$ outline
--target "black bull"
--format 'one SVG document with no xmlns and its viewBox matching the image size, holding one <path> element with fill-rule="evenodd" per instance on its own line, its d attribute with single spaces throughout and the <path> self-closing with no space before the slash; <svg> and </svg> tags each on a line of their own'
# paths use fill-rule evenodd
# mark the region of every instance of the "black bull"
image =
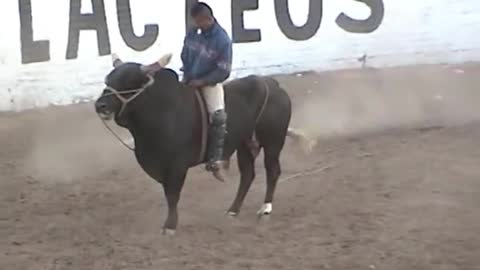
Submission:
<svg viewBox="0 0 480 270">
<path fill-rule="evenodd" d="M 195 128 L 199 113 L 194 90 L 180 82 L 178 76 L 173 70 L 165 68 L 170 58 L 168 57 L 149 67 L 155 67 L 149 70 L 137 63 L 124 63 L 117 58 L 114 62 L 114 69 L 107 76 L 105 82 L 107 86 L 95 104 L 96 111 L 105 121 L 114 118 L 118 125 L 129 130 L 135 142 L 135 156 L 143 170 L 151 177 L 163 185 L 168 205 L 168 215 L 164 227 L 164 232 L 174 233 L 178 222 L 177 206 L 187 173 L 190 168 L 199 164 L 200 143 Z M 244 78 L 233 80 L 225 84 L 225 100 L 228 116 L 224 155 L 229 160 L 236 150 L 241 179 L 236 196 L 228 212 L 232 217 L 237 215 L 255 176 L 254 163 L 257 155 L 252 149 L 252 134 L 256 135 L 258 146 L 264 150 L 264 164 L 266 169 L 267 187 L 264 203 L 258 214 L 263 216 L 272 212 L 272 203 L 277 182 L 281 174 L 280 155 L 288 135 L 300 142 L 307 142 L 307 138 L 289 127 L 291 116 L 291 101 L 288 95 L 275 79 L 269 77 L 249 76 Z"/>
</svg>

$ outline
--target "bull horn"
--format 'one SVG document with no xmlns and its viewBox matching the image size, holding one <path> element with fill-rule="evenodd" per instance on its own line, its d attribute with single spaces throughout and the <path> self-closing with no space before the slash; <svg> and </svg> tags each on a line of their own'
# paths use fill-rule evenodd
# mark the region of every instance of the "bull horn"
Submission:
<svg viewBox="0 0 480 270">
<path fill-rule="evenodd" d="M 171 60 L 173 55 L 171 54 L 173 53 L 169 53 L 167 54 L 166 54 L 160 58 L 157 62 L 161 67 L 165 67 L 169 64 Z"/>
<path fill-rule="evenodd" d="M 141 68 L 144 72 L 149 72 L 147 73 L 154 72 L 152 73 L 159 71 L 170 63 L 172 56 L 172 54 L 170 53 L 163 56 L 157 61 L 149 65 L 142 65 Z"/>
<path fill-rule="evenodd" d="M 122 63 L 123 65 L 123 62 L 118 56 L 116 53 L 113 53 L 112 56 L 112 64 L 114 68 L 115 68 L 121 65 Z"/>
</svg>

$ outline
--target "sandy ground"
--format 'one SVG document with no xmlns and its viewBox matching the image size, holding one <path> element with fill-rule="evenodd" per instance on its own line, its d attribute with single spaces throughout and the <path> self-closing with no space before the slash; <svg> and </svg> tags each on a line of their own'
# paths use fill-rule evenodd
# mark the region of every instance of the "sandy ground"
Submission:
<svg viewBox="0 0 480 270">
<path fill-rule="evenodd" d="M 257 178 L 238 219 L 226 218 L 225 212 L 233 199 L 238 181 L 236 167 L 232 169 L 230 183 L 220 184 L 199 168 L 191 170 L 180 204 L 180 223 L 176 237 L 162 237 L 161 230 L 166 211 L 162 188 L 142 172 L 130 152 L 113 139 L 93 113 L 92 104 L 0 115 L 0 269 L 10 270 L 177 269 L 316 269 L 430 269 L 435 270 L 480 269 L 480 150 L 478 146 L 480 109 L 480 63 L 459 66 L 424 66 L 378 70 L 348 71 L 278 77 L 291 94 L 295 107 L 294 126 L 304 128 L 320 140 L 312 155 L 305 155 L 290 141 L 282 154 L 283 179 L 277 190 L 273 216 L 268 220 L 257 221 L 255 214 L 263 199 L 265 184 L 263 166 L 259 158 Z"/>
</svg>

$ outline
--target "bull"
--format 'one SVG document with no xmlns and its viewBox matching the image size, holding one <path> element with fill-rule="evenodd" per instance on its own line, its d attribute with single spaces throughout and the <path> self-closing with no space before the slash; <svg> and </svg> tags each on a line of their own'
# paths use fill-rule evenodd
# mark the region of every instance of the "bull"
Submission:
<svg viewBox="0 0 480 270">
<path fill-rule="evenodd" d="M 133 62 L 123 62 L 116 54 L 113 58 L 113 69 L 105 78 L 105 87 L 100 96 L 94 103 L 96 113 L 105 121 L 114 120 L 118 126 L 128 129 L 134 141 L 134 153 L 137 161 L 145 173 L 162 185 L 168 205 L 168 214 L 163 227 L 164 234 L 174 234 L 179 220 L 177 207 L 188 170 L 206 162 L 204 153 L 206 141 L 205 128 L 205 116 L 198 90 L 191 88 L 180 81 L 177 73 L 166 67 L 172 58 L 169 53 L 153 64 L 145 65 Z M 225 103 L 228 116 L 227 133 L 224 144 L 224 159 L 229 160 L 236 151 L 238 167 L 241 175 L 236 196 L 227 213 L 231 216 L 238 216 L 245 197 L 255 177 L 255 161 L 260 151 L 263 150 L 266 173 L 266 192 L 263 204 L 258 213 L 259 216 L 270 215 L 276 186 L 281 173 L 280 156 L 288 135 L 305 145 L 313 146 L 306 136 L 289 127 L 292 114 L 291 99 L 287 93 L 273 77 L 251 75 L 246 77 L 235 79 L 225 83 Z"/>
</svg>

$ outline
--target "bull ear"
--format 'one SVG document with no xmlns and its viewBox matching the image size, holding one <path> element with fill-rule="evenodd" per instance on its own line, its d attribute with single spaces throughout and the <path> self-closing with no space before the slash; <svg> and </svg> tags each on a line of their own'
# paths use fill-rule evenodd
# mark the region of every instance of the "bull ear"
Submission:
<svg viewBox="0 0 480 270">
<path fill-rule="evenodd" d="M 113 53 L 112 56 L 112 64 L 114 68 L 115 68 L 121 65 L 122 63 L 123 65 L 123 61 L 119 58 L 117 54 Z"/>
</svg>

